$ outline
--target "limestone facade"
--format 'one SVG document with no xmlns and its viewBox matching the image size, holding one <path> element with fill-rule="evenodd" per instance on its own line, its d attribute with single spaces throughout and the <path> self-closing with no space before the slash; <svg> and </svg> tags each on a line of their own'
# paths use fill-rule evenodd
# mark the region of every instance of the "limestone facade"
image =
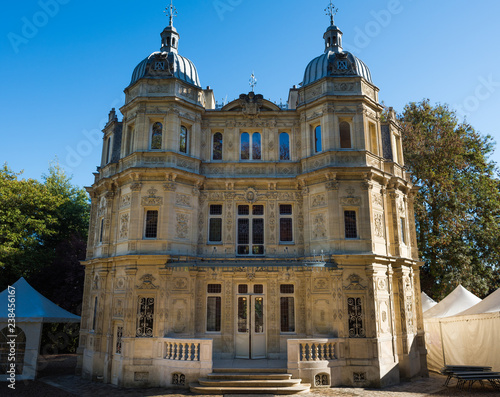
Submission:
<svg viewBox="0 0 500 397">
<path fill-rule="evenodd" d="M 120 122 L 113 109 L 104 130 L 102 161 L 89 192 L 92 201 L 81 328 L 79 367 L 84 377 L 125 386 L 184 386 L 210 370 L 213 359 L 244 358 L 288 359 L 288 369 L 313 382 L 323 373 L 327 385 L 382 386 L 426 372 L 426 356 L 420 296 L 419 267 L 413 209 L 414 190 L 404 167 L 400 132 L 393 110 L 385 111 L 378 101 L 378 88 L 365 76 L 329 68 L 325 76 L 290 90 L 287 107 L 279 106 L 250 91 L 222 107 L 216 107 L 212 90 L 201 88 L 192 74 L 179 75 L 170 56 L 176 49 L 168 48 L 146 64 L 127 89 Z M 177 37 L 172 26 L 162 34 Z M 329 64 L 345 52 L 337 50 Z"/>
</svg>

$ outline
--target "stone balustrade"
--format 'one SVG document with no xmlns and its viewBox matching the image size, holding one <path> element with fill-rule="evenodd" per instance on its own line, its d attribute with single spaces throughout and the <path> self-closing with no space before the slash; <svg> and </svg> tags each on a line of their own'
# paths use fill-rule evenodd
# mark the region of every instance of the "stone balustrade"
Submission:
<svg viewBox="0 0 500 397">
<path fill-rule="evenodd" d="M 294 378 L 299 378 L 307 383 L 311 383 L 314 387 L 331 386 L 331 371 L 332 363 L 338 359 L 337 351 L 339 340 L 326 338 L 313 338 L 309 339 L 289 339 L 287 342 L 288 356 L 288 360 L 287 364 L 288 372 L 292 374 Z"/>
<path fill-rule="evenodd" d="M 164 358 L 169 360 L 190 361 L 200 361 L 200 343 L 197 341 L 187 341 L 172 340 L 164 342 L 164 349 L 165 353 Z"/>
</svg>

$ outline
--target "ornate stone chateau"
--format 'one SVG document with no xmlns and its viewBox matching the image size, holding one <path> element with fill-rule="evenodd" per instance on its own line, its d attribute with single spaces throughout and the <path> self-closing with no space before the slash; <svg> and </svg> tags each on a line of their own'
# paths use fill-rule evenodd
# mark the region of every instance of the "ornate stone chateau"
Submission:
<svg viewBox="0 0 500 397">
<path fill-rule="evenodd" d="M 413 206 L 414 191 L 404 167 L 400 131 L 393 111 L 384 112 L 368 67 L 354 55 L 342 49 L 342 33 L 333 20 L 334 10 L 330 6 L 331 22 L 324 35 L 325 52 L 307 65 L 301 86 L 290 88 L 287 106 L 278 106 L 252 91 L 221 107 L 216 106 L 212 89 L 202 89 L 194 63 L 178 53 L 179 35 L 171 22 L 175 12 L 169 8 L 170 23 L 161 34 L 161 49 L 147 57 L 134 69 L 119 122 L 114 109 L 104 130 L 102 161 L 90 191 L 92 203 L 82 318 L 79 367 L 84 377 L 124 386 L 186 386 L 211 372 L 215 361 L 229 358 L 283 360 L 287 372 L 315 386 L 383 386 L 426 372 L 426 363 Z"/>
</svg>

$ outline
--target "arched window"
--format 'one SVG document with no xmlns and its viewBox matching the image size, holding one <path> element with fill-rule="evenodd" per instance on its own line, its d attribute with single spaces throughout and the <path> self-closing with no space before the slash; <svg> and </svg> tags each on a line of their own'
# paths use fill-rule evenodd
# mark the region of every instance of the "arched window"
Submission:
<svg viewBox="0 0 500 397">
<path fill-rule="evenodd" d="M 223 156 L 222 157 L 223 145 L 223 137 L 222 133 L 218 132 L 213 135 L 212 161 L 213 160 L 222 160 Z"/>
<path fill-rule="evenodd" d="M 252 159 L 255 160 L 260 160 L 261 158 L 261 134 L 259 133 L 256 133 L 252 134 Z"/>
<path fill-rule="evenodd" d="M 10 363 L 14 363 L 16 374 L 20 375 L 23 373 L 24 359 L 26 344 L 26 336 L 24 332 L 21 328 L 17 327 L 13 329 L 9 327 L 5 327 L 0 332 L 0 373 L 5 374 L 10 367 Z M 16 335 L 15 342 L 15 361 L 8 360 L 11 349 L 8 343 L 12 340 L 12 335 Z"/>
<path fill-rule="evenodd" d="M 185 126 L 181 126 L 180 137 L 180 142 L 179 151 L 182 153 L 187 153 L 188 147 L 188 130 Z"/>
<path fill-rule="evenodd" d="M 162 136 L 163 128 L 162 123 L 158 122 L 154 123 L 152 128 L 151 143 L 151 149 L 154 150 L 161 150 L 162 148 Z"/>
<path fill-rule="evenodd" d="M 260 160 L 262 152 L 261 139 L 261 134 L 257 132 L 250 134 L 245 132 L 241 134 L 240 157 L 241 160 Z"/>
<path fill-rule="evenodd" d="M 322 138 L 321 127 L 319 124 L 314 130 L 314 147 L 315 153 L 318 153 L 322 151 Z"/>
<path fill-rule="evenodd" d="M 344 122 L 340 122 L 339 126 L 340 134 L 340 147 L 343 149 L 348 149 L 352 148 L 351 137 L 351 132 L 349 123 L 342 121 Z"/>
<path fill-rule="evenodd" d="M 281 160 L 290 160 L 290 141 L 289 134 L 284 132 L 280 133 L 279 140 L 280 161 Z"/>
<path fill-rule="evenodd" d="M 241 134 L 241 139 L 240 152 L 241 152 L 240 156 L 241 160 L 249 160 L 250 158 L 250 135 L 245 132 Z"/>
</svg>

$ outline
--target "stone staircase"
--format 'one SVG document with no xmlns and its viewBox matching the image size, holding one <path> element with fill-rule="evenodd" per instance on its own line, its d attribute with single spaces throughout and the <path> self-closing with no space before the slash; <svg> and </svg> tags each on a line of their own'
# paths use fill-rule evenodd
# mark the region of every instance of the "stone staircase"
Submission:
<svg viewBox="0 0 500 397">
<path fill-rule="evenodd" d="M 200 378 L 197 383 L 191 383 L 190 388 L 192 392 L 199 394 L 263 394 L 286 395 L 301 393 L 305 393 L 310 391 L 310 384 L 302 384 L 300 379 L 292 379 L 292 375 L 287 373 L 287 369 L 265 368 L 256 368 L 232 369 L 217 368 L 205 378 Z"/>
</svg>

